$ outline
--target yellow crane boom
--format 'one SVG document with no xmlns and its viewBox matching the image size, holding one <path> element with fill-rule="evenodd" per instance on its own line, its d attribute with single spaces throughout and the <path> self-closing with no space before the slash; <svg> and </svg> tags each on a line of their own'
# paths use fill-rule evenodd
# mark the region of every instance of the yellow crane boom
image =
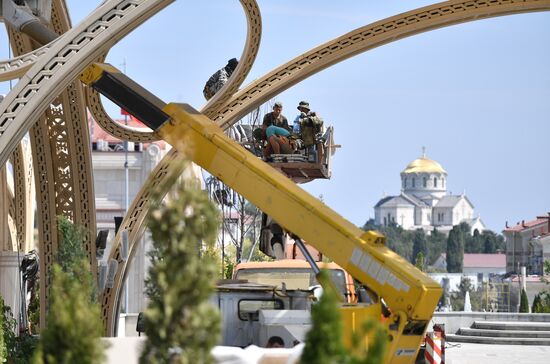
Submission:
<svg viewBox="0 0 550 364">
<path fill-rule="evenodd" d="M 442 292 L 441 286 L 386 246 L 384 236 L 374 231 L 365 232 L 342 217 L 277 171 L 226 136 L 214 122 L 187 104 L 164 103 L 111 66 L 104 64 L 93 64 L 82 74 L 81 81 L 95 88 L 152 128 L 166 141 L 196 163 L 229 186 L 270 216 L 286 229 L 306 241 L 345 269 L 355 278 L 366 285 L 384 300 L 391 312 L 388 327 L 390 340 L 386 363 L 408 363 L 413 362 L 428 324 Z M 351 309 L 351 320 L 362 318 L 361 307 Z"/>
</svg>

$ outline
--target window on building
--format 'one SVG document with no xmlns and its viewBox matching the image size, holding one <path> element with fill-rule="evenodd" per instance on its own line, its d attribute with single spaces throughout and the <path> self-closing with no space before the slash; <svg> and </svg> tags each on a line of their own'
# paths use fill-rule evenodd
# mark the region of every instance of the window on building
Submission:
<svg viewBox="0 0 550 364">
<path fill-rule="evenodd" d="M 437 187 L 438 182 L 437 177 L 434 177 L 434 188 L 438 188 Z"/>
<path fill-rule="evenodd" d="M 407 180 L 407 178 L 404 178 L 403 181 L 403 188 L 406 188 Z"/>
<path fill-rule="evenodd" d="M 412 186 L 414 189 L 415 185 L 415 179 L 413 176 L 412 181 Z"/>
<path fill-rule="evenodd" d="M 426 188 L 427 186 L 427 178 L 425 177 L 423 177 L 423 187 Z"/>
<path fill-rule="evenodd" d="M 386 226 L 387 226 L 387 219 L 385 216 L 383 219 L 383 225 Z"/>
</svg>

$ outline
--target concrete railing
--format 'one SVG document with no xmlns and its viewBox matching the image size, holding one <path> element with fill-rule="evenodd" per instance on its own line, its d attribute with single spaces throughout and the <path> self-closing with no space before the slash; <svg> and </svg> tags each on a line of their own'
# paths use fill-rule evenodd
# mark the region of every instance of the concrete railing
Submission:
<svg viewBox="0 0 550 364">
<path fill-rule="evenodd" d="M 523 322 L 550 322 L 550 314 L 509 313 L 489 312 L 435 312 L 432 320 L 434 324 L 445 324 L 445 333 L 456 334 L 461 327 L 471 327 L 474 321 L 500 321 Z M 432 331 L 433 324 L 431 324 L 427 331 Z"/>
</svg>

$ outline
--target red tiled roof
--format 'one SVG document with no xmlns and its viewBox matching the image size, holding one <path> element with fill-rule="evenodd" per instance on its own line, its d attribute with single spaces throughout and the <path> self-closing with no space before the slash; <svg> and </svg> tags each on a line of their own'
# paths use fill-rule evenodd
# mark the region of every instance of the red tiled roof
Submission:
<svg viewBox="0 0 550 364">
<path fill-rule="evenodd" d="M 488 267 L 495 268 L 502 268 L 506 267 L 506 254 L 464 254 L 464 268 Z"/>
<path fill-rule="evenodd" d="M 480 254 L 464 253 L 463 266 L 465 268 L 506 268 L 506 254 Z M 446 257 L 446 253 L 441 253 L 444 260 Z"/>
<path fill-rule="evenodd" d="M 541 226 L 548 224 L 548 218 L 544 217 L 546 218 L 538 218 L 535 220 L 530 221 L 522 223 L 518 223 L 518 224 L 512 227 L 507 228 L 503 231 L 508 232 L 518 232 L 531 228 Z"/>
</svg>

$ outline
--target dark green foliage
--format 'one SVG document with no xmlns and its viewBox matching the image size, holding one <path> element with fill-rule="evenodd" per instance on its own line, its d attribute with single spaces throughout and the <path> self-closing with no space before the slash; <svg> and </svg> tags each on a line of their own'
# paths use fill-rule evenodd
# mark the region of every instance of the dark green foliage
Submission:
<svg viewBox="0 0 550 364">
<path fill-rule="evenodd" d="M 450 232 L 447 241 L 447 250 L 446 255 L 447 271 L 450 273 L 459 273 L 463 271 L 464 240 L 464 233 L 462 229 L 458 226 L 454 226 Z"/>
<path fill-rule="evenodd" d="M 465 233 L 465 253 L 483 253 L 485 249 L 484 239 L 477 229 L 475 229 L 473 235 L 469 235 L 471 234 L 469 232 Z"/>
<path fill-rule="evenodd" d="M 38 364 L 59 364 L 80 363 L 85 364 L 102 363 L 104 359 L 104 345 L 100 340 L 104 330 L 100 318 L 100 309 L 96 302 L 95 287 L 86 253 L 84 249 L 84 242 L 81 228 L 73 224 L 64 217 L 58 217 L 58 227 L 61 239 L 58 251 L 58 262 L 52 265 L 50 277 L 51 279 L 47 320 L 47 328 L 41 332 L 40 342 L 33 358 L 33 363 Z"/>
<path fill-rule="evenodd" d="M 27 334 L 23 334 L 19 336 L 15 336 L 14 329 L 16 331 L 17 323 L 12 314 L 10 306 L 5 306 L 2 297 L 0 297 L 0 363 L 26 364 L 30 362 L 33 353 L 37 345 L 38 341 L 37 337 L 32 336 Z"/>
<path fill-rule="evenodd" d="M 230 259 L 226 257 L 224 267 L 223 278 L 226 279 L 232 279 L 234 267 L 235 266 L 234 262 Z"/>
<path fill-rule="evenodd" d="M 42 331 L 39 347 L 35 354 L 34 364 L 51 363 L 61 364 L 80 363 L 85 364 L 102 363 L 104 359 L 104 347 L 100 339 L 103 329 L 100 319 L 100 310 L 97 304 L 92 304 L 90 299 L 93 289 L 88 279 L 80 281 L 75 277 L 83 277 L 90 274 L 87 259 L 83 259 L 70 266 L 71 273 L 64 272 L 59 264 L 53 264 L 51 271 L 52 279 L 47 320 L 48 325 L 46 329 Z"/>
<path fill-rule="evenodd" d="M 57 225 L 61 240 L 59 246 L 57 254 L 57 262 L 61 267 L 63 271 L 67 273 L 71 272 L 71 268 L 76 262 L 80 262 L 82 259 L 86 259 L 87 254 L 84 248 L 84 233 L 81 227 L 74 225 L 66 216 L 57 216 Z"/>
<path fill-rule="evenodd" d="M 414 231 L 413 238 L 413 248 L 412 255 L 413 259 L 412 263 L 416 263 L 416 260 L 421 252 L 423 259 L 426 255 L 427 251 L 426 241 L 426 237 L 424 231 L 421 229 L 416 229 L 418 230 Z"/>
<path fill-rule="evenodd" d="M 301 358 L 300 364 L 326 364 L 345 363 L 346 357 L 346 352 L 344 348 L 342 338 L 343 332 L 341 316 L 339 308 L 337 294 L 332 290 L 328 288 L 324 290 L 319 302 L 312 306 L 311 313 L 312 327 L 306 336 L 305 346 Z M 325 287 L 331 287 L 327 284 L 322 284 L 330 279 L 328 273 L 323 270 L 317 280 Z"/>
<path fill-rule="evenodd" d="M 57 216 L 58 229 L 60 236 L 60 242 L 57 254 L 57 264 L 59 264 L 63 272 L 67 274 L 86 285 L 86 287 L 90 287 L 90 302 L 97 302 L 97 293 L 93 278 L 90 271 L 84 239 L 85 235 L 82 227 L 75 225 L 65 216 Z M 83 263 L 88 269 L 75 269 L 75 266 Z"/>
<path fill-rule="evenodd" d="M 521 291 L 520 305 L 519 310 L 520 313 L 529 313 L 529 304 L 527 295 L 525 290 L 523 288 Z"/>
<path fill-rule="evenodd" d="M 550 291 L 545 290 L 540 292 L 539 292 L 535 297 L 533 301 L 532 308 L 532 313 L 550 313 Z"/>
<path fill-rule="evenodd" d="M 386 236 L 388 247 L 405 258 L 414 263 L 419 252 L 424 246 L 425 265 L 429 265 L 434 263 L 439 258 L 442 253 L 447 251 L 447 244 L 448 238 L 442 233 L 435 228 L 431 231 L 430 235 L 424 235 L 424 242 L 421 241 L 421 232 L 404 230 L 396 224 L 392 223 L 387 226 L 380 226 L 376 225 L 373 219 L 369 219 L 362 228 L 366 231 L 377 230 Z M 499 249 L 503 252 L 505 245 L 503 235 L 498 235 L 489 230 L 484 230 L 481 234 L 475 230 L 473 235 L 470 234 L 470 226 L 466 223 L 462 223 L 456 226 L 456 231 L 460 232 L 464 243 L 464 252 L 469 253 L 496 253 Z"/>
<path fill-rule="evenodd" d="M 436 260 L 440 257 L 443 252 L 446 252 L 447 242 L 447 238 L 444 233 L 439 232 L 435 227 L 429 235 L 426 240 L 426 245 L 427 253 L 425 261 L 426 265 L 435 263 Z"/>
<path fill-rule="evenodd" d="M 210 353 L 213 346 L 218 342 L 220 327 L 219 313 L 207 301 L 213 290 L 214 281 L 217 275 L 217 269 L 211 254 L 203 254 L 215 242 L 219 221 L 218 212 L 205 193 L 195 189 L 188 189 L 182 184 L 178 184 L 175 198 L 153 209 L 150 216 L 149 227 L 152 233 L 153 245 L 155 259 L 149 272 L 150 277 L 146 284 L 146 292 L 150 299 L 149 306 L 145 312 L 145 333 L 147 337 L 139 363 L 171 363 L 202 364 L 213 362 Z"/>
</svg>

